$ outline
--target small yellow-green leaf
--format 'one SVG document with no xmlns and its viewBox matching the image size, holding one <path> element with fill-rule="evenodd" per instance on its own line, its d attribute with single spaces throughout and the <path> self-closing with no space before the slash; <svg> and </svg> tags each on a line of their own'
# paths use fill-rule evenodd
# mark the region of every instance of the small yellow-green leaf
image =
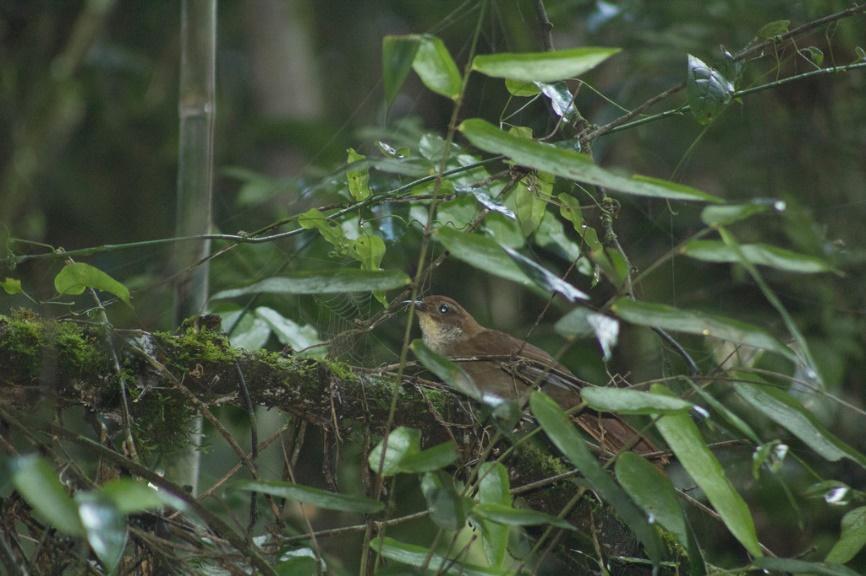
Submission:
<svg viewBox="0 0 866 576">
<path fill-rule="evenodd" d="M 420 37 L 415 35 L 398 36 L 393 34 L 383 37 L 382 54 L 383 84 L 385 93 L 386 105 L 390 105 L 394 100 L 411 68 L 420 44 Z"/>
<path fill-rule="evenodd" d="M 866 544 L 866 507 L 859 507 L 848 512 L 844 515 L 841 521 L 841 534 L 839 539 L 827 555 L 825 561 L 830 563 L 845 564 L 855 557 Z"/>
<path fill-rule="evenodd" d="M 530 53 L 502 53 L 476 56 L 473 61 L 472 69 L 488 76 L 528 82 L 549 82 L 577 77 L 593 68 L 611 56 L 619 52 L 620 48 L 592 47 L 581 47 L 567 50 Z"/>
<path fill-rule="evenodd" d="M 5 293 L 11 295 L 18 294 L 22 292 L 22 287 L 20 279 L 6 277 L 0 284 L 0 288 L 2 288 Z"/>
<path fill-rule="evenodd" d="M 347 149 L 347 163 L 348 167 L 346 171 L 348 188 L 351 196 L 355 201 L 360 201 L 369 197 L 371 193 L 369 186 L 369 168 L 364 161 L 367 158 L 352 148 Z"/>
<path fill-rule="evenodd" d="M 753 264 L 765 266 L 788 272 L 799 273 L 817 273 L 834 271 L 832 266 L 820 258 L 799 253 L 775 246 L 760 244 L 741 244 L 740 248 L 744 257 Z M 729 263 L 740 263 L 740 257 L 734 248 L 721 241 L 711 240 L 692 240 L 682 247 L 681 252 L 685 255 L 695 259 L 708 262 Z"/>
<path fill-rule="evenodd" d="M 88 264 L 79 262 L 66 264 L 55 277 L 54 282 L 55 288 L 59 294 L 79 295 L 89 288 L 96 289 L 110 293 L 116 296 L 127 305 L 131 305 L 129 291 L 125 286 L 101 270 Z"/>
<path fill-rule="evenodd" d="M 387 445 L 381 474 L 385 476 L 394 475 L 402 471 L 400 465 L 405 458 L 420 452 L 420 430 L 408 427 L 400 426 L 391 431 L 387 437 Z M 385 446 L 384 437 L 371 451 L 368 457 L 370 468 L 375 472 L 379 472 L 379 465 L 382 460 L 382 451 Z"/>
<path fill-rule="evenodd" d="M 783 211 L 785 208 L 785 204 L 782 200 L 766 199 L 763 199 L 745 204 L 737 204 L 718 206 L 708 206 L 703 209 L 701 214 L 701 218 L 704 223 L 710 226 L 728 225 L 751 217 L 755 215 L 765 213 L 773 209 L 777 211 Z"/>
<path fill-rule="evenodd" d="M 771 21 L 760 28 L 756 34 L 757 37 L 763 39 L 768 40 L 776 37 L 788 31 L 790 26 L 790 20 L 786 19 L 781 19 L 779 20 Z"/>
<path fill-rule="evenodd" d="M 455 531 L 463 527 L 466 520 L 466 512 L 464 508 L 464 498 L 455 490 L 453 478 L 445 472 L 438 471 L 436 472 L 428 472 L 423 475 L 421 482 L 421 489 L 426 501 L 431 520 L 442 529 Z"/>
</svg>

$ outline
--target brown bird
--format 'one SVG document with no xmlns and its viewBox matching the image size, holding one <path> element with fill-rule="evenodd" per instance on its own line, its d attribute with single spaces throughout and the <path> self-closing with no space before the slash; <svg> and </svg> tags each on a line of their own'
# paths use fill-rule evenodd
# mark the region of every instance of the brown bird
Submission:
<svg viewBox="0 0 866 576">
<path fill-rule="evenodd" d="M 482 326 L 454 300 L 446 296 L 434 295 L 412 302 L 418 314 L 424 342 L 429 348 L 440 355 L 457 359 L 487 403 L 494 404 L 506 400 L 525 400 L 534 385 L 539 385 L 565 409 L 580 403 L 580 388 L 583 384 L 565 367 L 543 350 L 508 334 Z M 619 417 L 609 414 L 600 414 L 584 411 L 577 416 L 576 423 L 597 442 L 604 451 L 614 453 L 629 444 L 639 453 L 657 452 L 657 448 Z"/>
</svg>

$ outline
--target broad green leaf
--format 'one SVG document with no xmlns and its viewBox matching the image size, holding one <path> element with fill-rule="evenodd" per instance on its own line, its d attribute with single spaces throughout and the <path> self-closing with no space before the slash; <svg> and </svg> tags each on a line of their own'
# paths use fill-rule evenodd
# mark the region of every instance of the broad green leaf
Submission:
<svg viewBox="0 0 866 576">
<path fill-rule="evenodd" d="M 762 555 L 752 516 L 747 505 L 726 475 L 719 461 L 707 446 L 697 426 L 688 414 L 681 413 L 664 415 L 656 420 L 656 426 L 680 463 L 703 492 L 732 534 L 737 538 L 750 554 L 757 557 Z M 653 384 L 652 391 L 662 394 L 671 394 L 667 388 L 659 384 Z"/>
<path fill-rule="evenodd" d="M 720 115 L 731 101 L 734 91 L 734 85 L 729 81 L 718 71 L 708 65 L 693 55 L 688 55 L 687 95 L 691 113 L 700 124 L 708 124 Z"/>
<path fill-rule="evenodd" d="M 755 215 L 762 214 L 774 209 L 782 212 L 785 208 L 785 203 L 779 200 L 769 199 L 761 199 L 745 204 L 737 204 L 718 206 L 708 206 L 703 209 L 701 214 L 701 218 L 704 223 L 710 226 L 728 225 L 743 220 L 747 219 Z"/>
<path fill-rule="evenodd" d="M 677 541 L 686 549 L 689 545 L 688 530 L 682 509 L 680 505 L 673 485 L 668 477 L 646 459 L 632 452 L 624 452 L 618 456 L 615 465 L 615 475 L 620 484 L 652 521 L 663 527 L 676 537 Z"/>
<path fill-rule="evenodd" d="M 558 219 L 552 211 L 546 210 L 540 224 L 535 232 L 533 239 L 536 245 L 544 247 L 550 250 L 569 262 L 574 262 L 579 260 L 581 256 L 581 250 L 577 243 L 572 240 L 566 233 L 562 222 Z"/>
<path fill-rule="evenodd" d="M 568 86 L 565 82 L 556 82 L 552 83 L 542 83 L 538 85 L 544 95 L 550 102 L 553 112 L 564 121 L 573 124 L 580 118 L 578 111 L 574 104 L 574 96 Z"/>
<path fill-rule="evenodd" d="M 383 38 L 382 57 L 383 81 L 386 105 L 390 105 L 399 91 L 411 68 L 420 44 L 418 36 L 412 35 L 399 36 L 395 35 L 388 35 Z"/>
<path fill-rule="evenodd" d="M 441 227 L 434 232 L 434 238 L 442 244 L 456 258 L 472 266 L 499 277 L 513 281 L 524 286 L 531 286 L 533 283 L 497 242 L 489 238 L 476 234 L 461 232 L 449 227 Z"/>
<path fill-rule="evenodd" d="M 862 576 L 853 570 L 838 564 L 811 562 L 795 559 L 768 557 L 763 557 L 755 560 L 753 564 L 757 567 L 765 570 L 776 571 L 795 574 L 822 576 Z"/>
<path fill-rule="evenodd" d="M 478 501 L 483 504 L 497 504 L 510 507 L 512 502 L 508 470 L 499 462 L 486 462 L 480 465 L 479 476 Z M 490 564 L 495 567 L 503 566 L 507 558 L 509 534 L 509 528 L 502 524 L 481 518 L 480 523 L 485 554 Z"/>
<path fill-rule="evenodd" d="M 334 221 L 329 220 L 319 209 L 312 208 L 298 216 L 298 224 L 305 229 L 313 229 L 318 230 L 322 238 L 335 248 L 335 253 L 339 255 L 345 255 L 350 244 L 340 224 Z"/>
<path fill-rule="evenodd" d="M 534 261 L 524 256 L 515 250 L 502 244 L 501 247 L 515 262 L 523 271 L 526 275 L 534 280 L 537 285 L 545 289 L 546 291 L 558 293 L 571 302 L 581 299 L 589 299 L 589 296 L 572 285 L 546 269 Z"/>
<path fill-rule="evenodd" d="M 380 266 L 386 250 L 385 242 L 382 238 L 374 234 L 364 234 L 355 239 L 352 244 L 351 253 L 354 258 L 360 262 L 362 270 L 381 270 Z"/>
<path fill-rule="evenodd" d="M 572 223 L 575 231 L 582 235 L 583 229 L 583 219 L 581 206 L 577 199 L 571 194 L 561 193 L 556 196 L 559 203 L 560 215 L 566 220 Z"/>
<path fill-rule="evenodd" d="M 812 256 L 802 254 L 767 244 L 741 244 L 740 247 L 745 258 L 753 264 L 771 267 L 779 270 L 797 273 L 816 273 L 833 271 L 832 266 L 822 259 Z M 739 263 L 740 259 L 735 249 L 721 241 L 709 240 L 693 240 L 681 247 L 681 252 L 685 255 L 698 260 L 710 262 L 733 263 Z"/>
<path fill-rule="evenodd" d="M 301 548 L 282 552 L 278 561 L 274 568 L 278 576 L 307 576 L 317 573 L 317 561 L 322 569 L 321 573 L 326 575 L 327 571 L 324 567 L 324 561 L 317 560 L 315 552 L 309 547 Z"/>
<path fill-rule="evenodd" d="M 599 411 L 638 415 L 676 413 L 689 411 L 693 408 L 694 404 L 676 397 L 629 389 L 598 386 L 587 386 L 581 389 L 581 398 L 593 409 Z"/>
<path fill-rule="evenodd" d="M 437 553 L 430 554 L 428 547 L 404 543 L 389 537 L 373 539 L 370 543 L 370 547 L 383 557 L 404 564 L 418 568 L 425 566 L 430 571 L 451 575 L 468 576 L 502 576 L 502 571 L 472 565 L 447 558 Z"/>
<path fill-rule="evenodd" d="M 144 483 L 127 478 L 121 478 L 106 482 L 98 491 L 111 500 L 120 512 L 125 515 L 152 510 L 161 510 L 167 503 L 180 510 L 184 510 L 187 506 L 183 501 L 161 490 L 150 487 Z"/>
<path fill-rule="evenodd" d="M 807 55 L 810 60 L 818 67 L 821 67 L 824 61 L 824 55 L 823 51 L 818 48 L 813 46 L 811 46 L 800 49 L 800 53 Z"/>
<path fill-rule="evenodd" d="M 420 431 L 413 428 L 400 426 L 391 431 L 388 435 L 387 449 L 385 453 L 381 474 L 385 476 L 395 475 L 403 470 L 399 466 L 406 457 L 420 452 Z M 371 451 L 368 457 L 368 462 L 373 472 L 378 472 L 384 443 L 384 437 Z"/>
<path fill-rule="evenodd" d="M 506 505 L 493 503 L 475 505 L 471 514 L 490 521 L 510 526 L 528 526 L 549 525 L 564 529 L 575 530 L 575 527 L 565 520 L 549 514 L 529 509 L 514 508 Z"/>
<path fill-rule="evenodd" d="M 320 270 L 299 272 L 289 276 L 267 278 L 246 287 L 226 290 L 213 294 L 212 299 L 224 299 L 261 293 L 282 294 L 326 294 L 353 292 L 367 292 L 400 288 L 410 283 L 411 279 L 399 270 L 370 271 L 351 269 L 336 269 L 328 271 Z"/>
<path fill-rule="evenodd" d="M 6 294 L 11 295 L 18 294 L 22 292 L 22 287 L 20 279 L 6 277 L 0 282 L 0 286 Z"/>
<path fill-rule="evenodd" d="M 683 310 L 662 304 L 636 301 L 620 297 L 611 308 L 620 318 L 635 324 L 706 336 L 711 336 L 730 341 L 776 352 L 796 362 L 796 357 L 791 350 L 775 337 L 763 328 L 734 319 L 697 311 Z"/>
<path fill-rule="evenodd" d="M 419 40 L 420 44 L 414 58 L 412 66 L 427 88 L 438 94 L 454 100 L 459 96 L 462 86 L 462 80 L 459 70 L 441 39 L 431 35 L 422 35 Z"/>
<path fill-rule="evenodd" d="M 472 69 L 488 76 L 528 82 L 549 82 L 577 77 L 593 68 L 611 56 L 619 52 L 620 48 L 590 47 L 582 47 L 567 50 L 530 53 L 502 53 L 475 56 L 472 65 Z"/>
<path fill-rule="evenodd" d="M 578 307 L 569 312 L 556 323 L 554 328 L 557 333 L 567 338 L 579 338 L 593 336 L 598 340 L 603 352 L 605 362 L 611 358 L 613 349 L 617 344 L 619 332 L 619 321 L 584 307 Z"/>
<path fill-rule="evenodd" d="M 509 134 L 480 119 L 467 119 L 458 128 L 474 146 L 489 153 L 505 155 L 518 164 L 567 179 L 594 185 L 602 186 L 610 190 L 635 195 L 678 200 L 713 202 L 722 202 L 719 198 L 689 187 L 663 180 L 630 178 L 619 175 L 595 165 L 590 157 L 581 153 Z"/>
<path fill-rule="evenodd" d="M 421 489 L 426 501 L 431 520 L 442 529 L 454 531 L 463 527 L 466 520 L 466 512 L 464 508 L 464 500 L 455 489 L 453 480 L 450 475 L 441 471 L 436 472 L 428 472 L 423 475 L 421 482 Z"/>
<path fill-rule="evenodd" d="M 419 473 L 430 472 L 444 468 L 455 462 L 459 456 L 456 445 L 453 441 L 448 441 L 415 453 L 408 454 L 400 461 L 399 466 L 400 471 L 406 473 Z"/>
<path fill-rule="evenodd" d="M 553 177 L 543 173 L 536 176 L 530 175 L 520 180 L 514 190 L 509 197 L 510 202 L 524 235 L 528 237 L 537 230 L 545 214 L 553 183 Z"/>
<path fill-rule="evenodd" d="M 790 20 L 786 19 L 781 19 L 779 20 L 771 21 L 760 28 L 756 34 L 757 37 L 763 39 L 768 40 L 780 35 L 788 31 L 790 26 Z"/>
<path fill-rule="evenodd" d="M 349 192 L 353 200 L 360 201 L 368 198 L 371 194 L 369 186 L 369 168 L 367 164 L 362 162 L 367 158 L 352 148 L 347 149 L 347 166 L 346 175 Z"/>
<path fill-rule="evenodd" d="M 324 509 L 358 513 L 370 514 L 378 512 L 385 508 L 383 503 L 363 496 L 338 493 L 293 483 L 271 480 L 254 481 L 250 480 L 237 483 L 233 487 L 238 490 L 260 493 L 316 506 Z"/>
<path fill-rule="evenodd" d="M 658 535 L 642 513 L 623 490 L 601 466 L 567 416 L 555 401 L 542 392 L 533 392 L 529 399 L 532 412 L 547 435 L 558 449 L 580 470 L 591 486 L 616 512 L 643 545 L 648 555 L 654 563 L 658 563 L 663 553 Z"/>
<path fill-rule="evenodd" d="M 312 356 L 324 356 L 328 350 L 323 346 L 316 346 L 322 343 L 315 328 L 308 324 L 302 326 L 285 317 L 277 311 L 268 307 L 258 307 L 255 311 L 255 315 L 265 321 L 282 344 L 287 346 L 296 352 L 302 351 L 306 354 Z"/>
<path fill-rule="evenodd" d="M 827 555 L 825 561 L 830 563 L 845 564 L 855 557 L 866 544 L 866 507 L 860 507 L 849 511 L 843 517 L 841 523 L 841 534 L 839 539 Z"/>
<path fill-rule="evenodd" d="M 734 386 L 738 395 L 751 406 L 787 430 L 811 448 L 817 455 L 834 462 L 846 457 L 866 468 L 866 457 L 834 435 L 810 412 L 794 397 L 782 390 L 768 385 L 759 385 L 746 382 L 736 382 Z"/>
<path fill-rule="evenodd" d="M 530 97 L 538 95 L 540 93 L 540 89 L 534 82 L 530 82 L 508 79 L 505 80 L 505 87 L 512 96 L 521 97 Z"/>
<path fill-rule="evenodd" d="M 233 311 L 220 313 L 222 331 L 227 332 L 233 325 L 235 327 L 229 336 L 229 340 L 232 346 L 252 351 L 258 350 L 265 346 L 271 334 L 271 327 L 265 320 L 250 313 L 245 314 L 235 326 L 235 320 L 243 313 L 242 309 Z"/>
<path fill-rule="evenodd" d="M 422 365 L 434 374 L 447 385 L 478 401 L 486 401 L 483 394 L 466 371 L 457 363 L 432 351 L 421 339 L 415 339 L 411 344 L 411 349 Z"/>
<path fill-rule="evenodd" d="M 131 306 L 129 291 L 125 286 L 104 272 L 88 264 L 79 262 L 67 264 L 55 277 L 54 282 L 55 288 L 59 294 L 80 295 L 88 288 L 96 289 L 113 294 L 126 304 Z"/>
<path fill-rule="evenodd" d="M 127 540 L 127 529 L 125 517 L 110 498 L 97 492 L 79 492 L 75 499 L 78 504 L 78 513 L 85 530 L 88 543 L 109 574 L 114 573 L 122 557 Z"/>
<path fill-rule="evenodd" d="M 82 536 L 85 532 L 75 504 L 59 481 L 57 474 L 46 460 L 35 455 L 28 455 L 12 459 L 9 466 L 13 486 L 38 515 L 52 527 L 69 536 Z"/>
</svg>

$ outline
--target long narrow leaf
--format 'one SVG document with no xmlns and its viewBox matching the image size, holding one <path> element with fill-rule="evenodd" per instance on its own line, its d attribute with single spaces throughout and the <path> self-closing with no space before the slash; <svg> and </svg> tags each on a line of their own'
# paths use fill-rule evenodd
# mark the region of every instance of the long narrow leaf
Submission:
<svg viewBox="0 0 866 576">
<path fill-rule="evenodd" d="M 590 157 L 584 154 L 542 143 L 502 131 L 486 121 L 479 119 L 470 119 L 464 121 L 459 128 L 469 141 L 478 148 L 487 152 L 506 156 L 521 165 L 571 180 L 604 187 L 610 190 L 635 195 L 688 201 L 721 202 L 719 198 L 680 184 L 651 178 L 628 178 L 614 173 L 595 165 Z"/>
<path fill-rule="evenodd" d="M 403 287 L 411 281 L 409 277 L 401 271 L 393 270 L 378 271 L 351 269 L 337 269 L 329 271 L 316 271 L 300 272 L 289 276 L 267 278 L 256 283 L 242 288 L 225 290 L 211 296 L 212 299 L 224 299 L 261 293 L 284 294 L 311 294 L 359 292 L 370 292 L 378 290 L 388 290 Z"/>
<path fill-rule="evenodd" d="M 581 47 L 573 49 L 535 53 L 500 53 L 489 55 L 480 55 L 475 57 L 472 64 L 472 69 L 488 76 L 528 82 L 550 82 L 577 77 L 593 68 L 611 56 L 619 52 L 619 48 L 591 47 Z"/>
<path fill-rule="evenodd" d="M 757 557 L 762 555 L 752 516 L 747 505 L 731 483 L 718 460 L 707 446 L 696 425 L 688 414 L 668 414 L 656 419 L 656 425 L 666 442 L 677 457 L 679 461 L 695 482 L 703 491 L 730 531 L 752 555 Z M 653 391 L 670 394 L 670 390 L 659 384 L 652 386 Z"/>
<path fill-rule="evenodd" d="M 581 472 L 593 488 L 616 512 L 643 545 L 647 553 L 654 563 L 658 563 L 661 557 L 662 549 L 658 535 L 647 519 L 623 490 L 599 464 L 570 420 L 555 401 L 542 392 L 533 392 L 529 399 L 532 412 L 545 432 L 554 444 Z"/>
<path fill-rule="evenodd" d="M 302 485 L 279 481 L 245 481 L 235 485 L 236 489 L 246 491 L 261 493 L 317 506 L 325 509 L 359 513 L 375 513 L 381 511 L 384 507 L 384 503 L 361 496 L 338 493 Z"/>
</svg>

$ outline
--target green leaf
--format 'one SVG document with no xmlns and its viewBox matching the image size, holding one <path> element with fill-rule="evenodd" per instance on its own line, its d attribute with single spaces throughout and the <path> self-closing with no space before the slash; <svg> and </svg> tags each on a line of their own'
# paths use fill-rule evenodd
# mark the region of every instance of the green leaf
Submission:
<svg viewBox="0 0 866 576">
<path fill-rule="evenodd" d="M 455 462 L 459 456 L 456 445 L 453 441 L 446 441 L 431 448 L 408 454 L 400 461 L 399 466 L 400 471 L 406 473 L 419 473 L 430 472 L 444 468 Z"/>
<path fill-rule="evenodd" d="M 335 253 L 339 255 L 343 255 L 347 253 L 349 246 L 349 240 L 346 238 L 345 233 L 339 223 L 329 220 L 319 209 L 313 208 L 299 215 L 298 220 L 298 224 L 305 229 L 313 229 L 318 230 L 322 238 L 335 248 Z"/>
<path fill-rule="evenodd" d="M 843 517 L 841 523 L 841 534 L 839 539 L 834 545 L 825 558 L 825 562 L 840 564 L 845 564 L 855 557 L 866 544 L 866 507 L 861 507 L 849 511 Z"/>
<path fill-rule="evenodd" d="M 561 193 L 556 196 L 560 206 L 560 215 L 566 220 L 572 223 L 575 231 L 582 235 L 583 231 L 583 219 L 581 206 L 577 199 L 571 194 Z"/>
<path fill-rule="evenodd" d="M 558 293 L 571 302 L 581 299 L 589 299 L 589 296 L 572 285 L 546 269 L 534 261 L 524 256 L 515 250 L 505 245 L 500 246 L 517 264 L 526 274 L 526 275 L 534 280 L 537 285 L 550 292 Z"/>
<path fill-rule="evenodd" d="M 418 568 L 426 565 L 427 570 L 446 574 L 458 576 L 501 576 L 502 572 L 453 560 L 436 553 L 430 554 L 428 547 L 404 543 L 389 537 L 373 539 L 370 543 L 370 547 L 383 557 L 404 564 Z"/>
<path fill-rule="evenodd" d="M 816 47 L 812 46 L 803 48 L 799 51 L 805 54 L 817 67 L 821 67 L 824 61 L 824 55 L 823 51 Z"/>
<path fill-rule="evenodd" d="M 743 220 L 747 219 L 755 215 L 765 213 L 773 209 L 780 211 L 785 210 L 785 203 L 779 200 L 769 199 L 759 199 L 746 204 L 738 204 L 719 206 L 708 206 L 703 209 L 701 214 L 701 218 L 704 223 L 710 226 L 728 225 Z"/>
<path fill-rule="evenodd" d="M 22 292 L 22 287 L 20 279 L 6 277 L 0 284 L 0 288 L 2 288 L 5 293 L 9 295 L 13 295 L 18 294 Z"/>
<path fill-rule="evenodd" d="M 455 63 L 441 39 L 431 35 L 422 35 L 419 40 L 420 44 L 414 58 L 412 66 L 427 88 L 438 94 L 454 100 L 458 98 L 462 88 L 462 80 L 461 75 Z"/>
<path fill-rule="evenodd" d="M 567 50 L 530 53 L 502 53 L 475 56 L 472 65 L 472 69 L 488 76 L 528 82 L 549 82 L 577 77 L 593 68 L 611 56 L 619 52 L 620 48 L 590 47 L 582 47 Z"/>
<path fill-rule="evenodd" d="M 771 267 L 779 270 L 797 273 L 816 273 L 833 271 L 832 266 L 822 259 L 812 256 L 802 254 L 767 244 L 742 244 L 740 247 L 745 258 L 753 264 Z M 740 259 L 735 249 L 721 241 L 709 240 L 692 240 L 682 247 L 681 252 L 688 257 L 707 262 L 739 263 Z"/>
<path fill-rule="evenodd" d="M 380 237 L 374 234 L 365 234 L 360 236 L 352 243 L 351 254 L 354 258 L 360 262 L 362 270 L 381 270 L 380 266 L 385 254 L 386 248 L 384 240 Z"/>
<path fill-rule="evenodd" d="M 412 281 L 406 274 L 397 270 L 370 271 L 351 269 L 336 269 L 328 271 L 320 270 L 299 272 L 288 276 L 267 278 L 251 285 L 241 288 L 225 290 L 211 296 L 212 299 L 225 299 L 262 293 L 281 294 L 326 294 L 353 292 L 366 292 L 399 288 L 407 285 Z"/>
<path fill-rule="evenodd" d="M 317 573 L 317 562 L 321 568 L 321 573 L 325 574 L 327 571 L 324 567 L 324 561 L 318 561 L 315 553 L 310 547 L 305 547 L 286 551 L 281 553 L 279 561 L 275 566 L 276 573 L 280 576 L 307 576 Z"/>
<path fill-rule="evenodd" d="M 540 92 L 540 88 L 533 82 L 528 82 L 506 78 L 505 85 L 507 90 L 512 96 L 521 97 L 530 97 L 538 95 Z"/>
<path fill-rule="evenodd" d="M 481 235 L 458 231 L 450 227 L 441 227 L 434 232 L 434 238 L 442 244 L 456 258 L 481 270 L 502 278 L 508 279 L 524 286 L 533 286 L 532 282 L 521 269 L 509 256 L 496 241 Z"/>
<path fill-rule="evenodd" d="M 759 385 L 746 382 L 738 382 L 734 384 L 737 395 L 758 411 L 787 430 L 811 448 L 816 454 L 829 461 L 834 462 L 846 457 L 866 468 L 866 457 L 834 435 L 810 412 L 794 397 L 782 390 L 768 385 Z M 748 379 L 749 375 L 739 375 Z"/>
<path fill-rule="evenodd" d="M 577 152 L 509 134 L 480 119 L 467 119 L 458 128 L 474 146 L 489 153 L 504 155 L 521 165 L 571 180 L 605 187 L 612 191 L 617 191 L 628 194 L 676 200 L 722 202 L 719 198 L 680 184 L 654 179 L 643 179 L 629 178 L 613 173 L 594 164 L 589 156 Z"/>
<path fill-rule="evenodd" d="M 530 397 L 530 404 L 532 412 L 547 435 L 558 449 L 580 470 L 591 486 L 616 512 L 643 545 L 649 557 L 657 564 L 661 558 L 662 550 L 658 535 L 642 513 L 623 490 L 601 466 L 567 416 L 555 401 L 542 392 L 535 391 Z"/>
<path fill-rule="evenodd" d="M 456 491 L 451 476 L 439 470 L 438 472 L 428 472 L 423 475 L 421 483 L 421 489 L 426 501 L 431 520 L 442 529 L 456 531 L 464 526 L 466 519 L 466 513 L 463 499 Z"/>
<path fill-rule="evenodd" d="M 642 391 L 629 389 L 598 386 L 585 386 L 581 391 L 581 397 L 593 410 L 622 414 L 643 415 L 687 412 L 693 408 L 695 404 L 679 398 Z"/>
<path fill-rule="evenodd" d="M 400 426 L 391 431 L 388 435 L 387 448 L 381 472 L 382 476 L 392 476 L 402 471 L 400 465 L 406 457 L 420 452 L 420 431 L 413 428 Z M 384 443 L 384 437 L 371 451 L 368 457 L 368 462 L 373 472 L 378 472 Z"/>
<path fill-rule="evenodd" d="M 11 459 L 9 466 L 13 486 L 38 515 L 52 527 L 69 536 L 83 536 L 85 532 L 75 504 L 61 484 L 55 471 L 46 460 L 35 455 L 28 455 Z"/>
<path fill-rule="evenodd" d="M 398 36 L 393 34 L 383 37 L 382 54 L 383 81 L 386 105 L 390 105 L 399 91 L 411 68 L 420 44 L 419 37 L 415 35 Z"/>
<path fill-rule="evenodd" d="M 786 19 L 781 19 L 779 20 L 771 21 L 760 28 L 756 34 L 756 37 L 767 40 L 772 39 L 780 35 L 785 33 L 789 30 L 790 20 Z"/>
<path fill-rule="evenodd" d="M 497 462 L 484 462 L 479 469 L 479 485 L 477 499 L 483 504 L 496 504 L 510 507 L 512 502 L 508 471 L 505 466 Z M 491 565 L 495 567 L 502 567 L 508 558 L 507 554 L 509 535 L 509 528 L 501 523 L 490 521 L 484 518 L 479 518 L 483 540 L 485 555 Z"/>
<path fill-rule="evenodd" d="M 728 408 L 711 394 L 705 390 L 704 386 L 699 386 L 692 380 L 687 378 L 686 380 L 695 392 L 705 402 L 725 420 L 733 428 L 738 431 L 755 444 L 760 444 L 761 440 L 748 424 L 735 413 Z"/>
<path fill-rule="evenodd" d="M 327 350 L 324 346 L 316 346 L 322 343 L 315 328 L 308 324 L 302 326 L 285 317 L 277 311 L 268 307 L 257 307 L 254 314 L 268 324 L 280 343 L 289 347 L 296 352 L 303 351 L 306 355 L 322 357 L 326 354 Z"/>
<path fill-rule="evenodd" d="M 104 272 L 86 263 L 71 263 L 65 265 L 63 269 L 55 276 L 54 281 L 55 288 L 59 294 L 80 295 L 88 288 L 101 290 L 112 294 L 131 307 L 129 291 L 125 286 Z"/>
<path fill-rule="evenodd" d="M 258 317 L 253 314 L 245 314 L 243 316 L 229 336 L 229 341 L 232 346 L 252 351 L 258 350 L 264 347 L 270 337 L 271 331 L 270 325 L 263 319 Z M 226 332 L 234 325 L 236 320 L 243 312 L 242 310 L 237 310 L 233 311 L 220 313 L 222 330 Z"/>
<path fill-rule="evenodd" d="M 587 308 L 579 307 L 574 309 L 564 316 L 555 324 L 554 328 L 557 333 L 567 338 L 578 338 L 594 336 L 602 348 L 604 361 L 611 359 L 613 349 L 617 344 L 619 332 L 619 322 L 613 318 L 594 312 Z"/>
<path fill-rule="evenodd" d="M 553 177 L 542 173 L 537 176 L 531 175 L 520 180 L 509 198 L 513 207 L 515 215 L 521 227 L 523 234 L 528 237 L 537 230 L 545 214 L 547 204 L 549 200 L 553 183 Z"/>
<path fill-rule="evenodd" d="M 615 474 L 618 481 L 637 504 L 653 521 L 670 532 L 685 549 L 689 546 L 688 530 L 683 511 L 679 503 L 675 489 L 670 479 L 646 459 L 632 452 L 624 452 L 618 456 L 615 465 Z"/>
<path fill-rule="evenodd" d="M 730 102 L 734 92 L 734 85 L 729 81 L 718 71 L 708 65 L 693 55 L 688 55 L 688 67 L 687 90 L 688 100 L 691 113 L 700 124 L 708 124 L 720 115 Z"/>
<path fill-rule="evenodd" d="M 352 198 L 356 201 L 360 201 L 368 198 L 371 194 L 369 186 L 369 168 L 367 164 L 362 161 L 367 158 L 350 147 L 347 151 L 347 166 L 346 174 L 349 191 Z M 359 163 L 359 166 L 354 166 L 355 163 Z"/>
<path fill-rule="evenodd" d="M 748 507 L 724 472 L 722 466 L 707 446 L 698 428 L 689 415 L 681 413 L 664 415 L 656 420 L 656 426 L 680 463 L 703 492 L 730 531 L 743 545 L 749 553 L 756 557 L 762 554 L 758 540 L 753 519 Z M 662 394 L 671 394 L 667 388 L 659 384 L 653 384 L 652 391 Z"/>
<path fill-rule="evenodd" d="M 551 108 L 556 115 L 565 121 L 572 124 L 578 120 L 580 116 L 578 111 L 574 104 L 574 96 L 565 82 L 556 82 L 552 83 L 542 83 L 538 85 L 544 95 L 550 102 Z"/>
<path fill-rule="evenodd" d="M 805 574 L 825 576 L 858 576 L 858 573 L 844 566 L 826 563 L 812 562 L 794 559 L 767 557 L 763 557 L 755 560 L 753 564 L 758 568 L 795 574 Z"/>
<path fill-rule="evenodd" d="M 109 574 L 114 573 L 122 557 L 127 540 L 127 529 L 125 517 L 115 505 L 113 500 L 104 495 L 97 492 L 81 492 L 76 495 L 78 506 L 79 516 L 85 529 L 87 541 L 94 552 Z"/>
<path fill-rule="evenodd" d="M 376 513 L 384 509 L 384 503 L 362 496 L 338 493 L 293 483 L 271 480 L 261 481 L 243 481 L 233 485 L 233 489 L 265 494 L 306 504 L 310 504 L 323 509 L 369 514 Z"/>
<path fill-rule="evenodd" d="M 110 499 L 121 513 L 126 515 L 151 510 L 161 510 L 165 505 L 169 505 L 179 510 L 185 510 L 187 506 L 182 500 L 161 490 L 150 487 L 144 483 L 127 478 L 121 478 L 107 482 L 99 488 L 99 492 Z"/>
<path fill-rule="evenodd" d="M 544 247 L 558 255 L 568 262 L 573 262 L 578 261 L 581 257 L 581 250 L 577 243 L 572 240 L 566 233 L 562 222 L 558 219 L 552 211 L 546 210 L 540 224 L 533 238 L 536 245 Z"/>
<path fill-rule="evenodd" d="M 477 504 L 473 509 L 472 514 L 478 517 L 494 522 L 510 526 L 528 526 L 549 525 L 564 529 L 575 530 L 574 526 L 562 518 L 534 510 L 518 508 L 496 503 Z"/>
<path fill-rule="evenodd" d="M 484 396 L 467 372 L 457 363 L 434 352 L 419 339 L 414 339 L 410 346 L 413 352 L 423 366 L 429 370 L 447 385 L 478 401 L 485 402 Z"/>
<path fill-rule="evenodd" d="M 706 336 L 711 336 L 779 353 L 792 361 L 796 361 L 796 357 L 790 349 L 767 331 L 762 328 L 737 320 L 696 311 L 683 310 L 662 304 L 636 301 L 621 297 L 610 307 L 620 318 L 635 324 Z"/>
</svg>

